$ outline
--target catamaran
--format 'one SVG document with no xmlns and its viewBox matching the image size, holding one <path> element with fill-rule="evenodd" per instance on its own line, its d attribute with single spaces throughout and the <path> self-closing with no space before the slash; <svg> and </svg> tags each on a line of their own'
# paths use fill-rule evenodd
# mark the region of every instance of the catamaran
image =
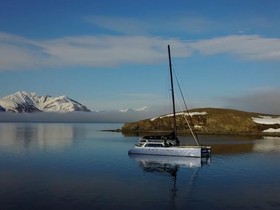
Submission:
<svg viewBox="0 0 280 210">
<path fill-rule="evenodd" d="M 176 118 L 175 99 L 174 94 L 172 65 L 170 49 L 170 45 L 168 45 L 168 50 L 169 66 L 170 74 L 171 94 L 172 98 L 173 116 L 173 130 L 170 134 L 166 135 L 156 136 L 144 136 L 140 138 L 138 143 L 132 148 L 128 151 L 129 154 L 148 155 L 170 156 L 187 157 L 201 157 L 210 156 L 211 152 L 211 146 L 205 146 L 200 144 L 190 125 L 188 121 L 187 122 L 188 126 L 197 145 L 191 146 L 181 146 L 177 135 Z"/>
</svg>

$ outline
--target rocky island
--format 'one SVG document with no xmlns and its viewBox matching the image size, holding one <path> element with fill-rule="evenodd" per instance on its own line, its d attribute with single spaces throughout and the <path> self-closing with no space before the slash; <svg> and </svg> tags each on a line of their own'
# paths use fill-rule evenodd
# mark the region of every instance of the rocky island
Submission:
<svg viewBox="0 0 280 210">
<path fill-rule="evenodd" d="M 187 118 L 197 134 L 236 134 L 259 135 L 265 135 L 280 136 L 280 115 L 276 115 L 248 112 L 230 109 L 212 108 L 200 108 L 190 110 L 187 112 L 180 112 L 176 113 L 176 122 L 179 135 L 180 134 L 186 134 L 190 133 L 186 120 Z M 138 133 L 161 132 L 165 132 L 171 130 L 173 122 L 172 115 L 170 114 L 166 114 L 155 118 L 142 120 L 135 122 L 125 123 L 122 129 L 122 133 Z"/>
</svg>

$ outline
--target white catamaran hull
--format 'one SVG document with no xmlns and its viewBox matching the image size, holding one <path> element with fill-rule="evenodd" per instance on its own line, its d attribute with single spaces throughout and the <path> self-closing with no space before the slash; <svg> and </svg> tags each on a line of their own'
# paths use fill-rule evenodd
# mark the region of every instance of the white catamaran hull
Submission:
<svg viewBox="0 0 280 210">
<path fill-rule="evenodd" d="M 131 154 L 151 155 L 171 156 L 188 157 L 202 157 L 204 153 L 204 150 L 208 149 L 201 146 L 184 146 L 164 147 L 143 147 L 135 146 L 134 148 L 130 149 L 128 153 Z"/>
</svg>

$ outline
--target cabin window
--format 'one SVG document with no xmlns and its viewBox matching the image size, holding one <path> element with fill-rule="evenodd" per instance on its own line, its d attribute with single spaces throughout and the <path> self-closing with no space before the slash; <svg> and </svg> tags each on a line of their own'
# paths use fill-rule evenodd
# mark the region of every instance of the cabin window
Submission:
<svg viewBox="0 0 280 210">
<path fill-rule="evenodd" d="M 146 147 L 163 147 L 163 145 L 161 144 L 146 144 L 145 148 Z"/>
</svg>

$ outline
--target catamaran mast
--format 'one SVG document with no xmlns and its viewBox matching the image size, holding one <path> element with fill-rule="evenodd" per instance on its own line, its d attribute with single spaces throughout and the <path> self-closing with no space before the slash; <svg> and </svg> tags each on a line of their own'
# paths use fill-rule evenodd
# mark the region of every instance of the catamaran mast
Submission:
<svg viewBox="0 0 280 210">
<path fill-rule="evenodd" d="M 177 144 L 179 143 L 177 137 L 177 133 L 176 118 L 175 101 L 174 93 L 173 78 L 172 69 L 171 54 L 170 49 L 170 45 L 168 45 L 168 50 L 169 64 L 170 74 L 171 88 L 172 98 L 173 114 L 173 130 L 175 135 L 175 139 Z"/>
</svg>

